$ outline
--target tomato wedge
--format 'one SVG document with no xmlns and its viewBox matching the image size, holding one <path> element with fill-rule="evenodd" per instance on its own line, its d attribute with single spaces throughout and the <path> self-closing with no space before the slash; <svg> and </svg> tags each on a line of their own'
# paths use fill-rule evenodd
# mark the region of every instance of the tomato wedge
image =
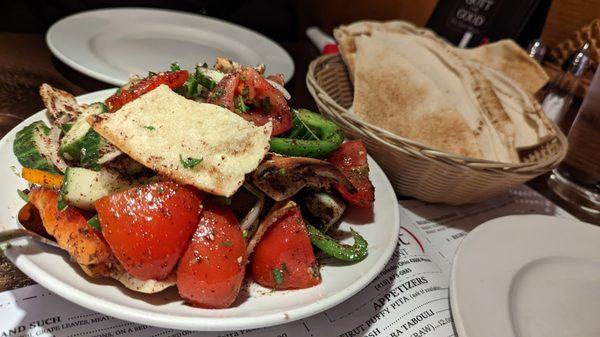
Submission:
<svg viewBox="0 0 600 337">
<path fill-rule="evenodd" d="M 204 208 L 200 222 L 187 249 L 179 262 L 177 274 L 177 286 L 181 297 L 194 306 L 210 308 L 225 308 L 230 306 L 236 299 L 244 277 L 246 262 L 246 243 L 236 217 L 228 207 L 207 203 Z"/>
<path fill-rule="evenodd" d="M 102 231 L 114 254 L 128 272 L 132 275 L 142 280 L 153 279 L 164 279 L 172 270 L 183 253 L 191 236 L 196 228 L 200 217 L 201 209 L 202 194 L 193 188 L 180 185 L 174 182 L 159 182 L 135 188 L 101 198 L 95 204 Z"/>
<path fill-rule="evenodd" d="M 283 94 L 276 89 L 263 77 L 254 69 L 249 68 L 244 68 L 240 72 L 229 74 L 223 78 L 211 92 L 207 102 L 220 105 L 230 110 L 238 113 L 245 119 L 252 122 L 257 125 L 263 125 L 271 120 L 273 126 L 272 135 L 277 135 L 289 130 L 292 126 L 292 122 L 290 108 Z"/>
<path fill-rule="evenodd" d="M 29 195 L 29 202 L 33 204 L 38 210 L 42 219 L 43 225 L 47 232 L 55 238 L 59 246 L 67 251 L 74 260 L 81 264 L 86 265 L 102 263 L 109 259 L 112 254 L 110 248 L 103 238 L 101 234 L 88 225 L 86 218 L 81 210 L 74 207 L 67 207 L 64 211 L 59 211 L 57 206 L 58 198 L 58 192 L 47 188 L 33 187 Z"/>
<path fill-rule="evenodd" d="M 319 284 L 321 280 L 317 263 L 306 227 L 298 207 L 294 207 L 270 226 L 257 245 L 252 255 L 250 267 L 253 279 L 263 286 L 278 289 L 293 289 L 308 288 Z"/>
<path fill-rule="evenodd" d="M 239 81 L 239 74 L 235 73 L 231 73 L 222 78 L 208 96 L 208 103 L 219 105 L 231 111 L 235 111 L 235 107 L 234 102 L 236 91 Z"/>
<path fill-rule="evenodd" d="M 189 74 L 187 70 L 179 70 L 177 71 L 172 71 L 162 72 L 148 77 L 126 89 L 121 90 L 109 97 L 105 102 L 108 107 L 110 113 L 118 110 L 126 104 L 134 100 L 140 96 L 154 89 L 163 83 L 172 89 L 176 89 L 182 86 L 187 81 Z"/>
<path fill-rule="evenodd" d="M 362 142 L 358 140 L 352 140 L 342 144 L 327 160 L 340 169 L 357 190 L 357 193 L 351 193 L 342 185 L 336 184 L 336 188 L 344 199 L 356 206 L 365 208 L 372 207 L 374 200 L 374 187 L 369 179 L 369 169 L 367 159 L 367 152 L 366 148 Z"/>
</svg>

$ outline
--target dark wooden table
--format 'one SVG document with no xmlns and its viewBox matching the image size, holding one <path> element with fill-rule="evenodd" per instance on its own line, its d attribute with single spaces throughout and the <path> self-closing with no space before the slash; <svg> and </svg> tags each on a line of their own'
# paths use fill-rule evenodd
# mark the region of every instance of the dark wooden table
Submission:
<svg viewBox="0 0 600 337">
<path fill-rule="evenodd" d="M 80 73 L 70 68 L 52 56 L 47 46 L 43 35 L 29 34 L 0 33 L 0 137 L 24 119 L 43 108 L 38 92 L 39 86 L 45 82 L 77 95 L 112 87 L 113 86 L 96 80 Z M 310 61 L 316 58 L 319 54 L 309 41 L 304 41 L 281 44 L 287 50 L 294 60 L 295 64 L 295 75 L 286 86 L 292 97 L 291 105 L 295 107 L 303 107 L 316 110 L 316 106 L 305 85 L 305 75 Z M 16 269 L 4 256 L 0 254 L 0 291 L 21 287 L 33 282 Z M 528 184 L 533 188 L 582 220 L 594 223 L 600 224 L 600 219 L 592 217 L 563 201 L 549 191 L 546 185 L 547 176 L 541 176 Z"/>
</svg>

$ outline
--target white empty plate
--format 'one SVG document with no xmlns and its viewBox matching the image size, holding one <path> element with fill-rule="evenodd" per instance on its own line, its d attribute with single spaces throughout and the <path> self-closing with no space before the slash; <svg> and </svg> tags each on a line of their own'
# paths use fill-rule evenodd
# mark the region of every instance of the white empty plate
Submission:
<svg viewBox="0 0 600 337">
<path fill-rule="evenodd" d="M 131 74 L 147 75 L 148 70 L 157 71 L 168 70 L 171 62 L 178 62 L 185 69 L 193 69 L 195 64 L 206 62 L 212 66 L 217 56 L 224 56 L 243 64 L 252 66 L 263 63 L 267 66 L 267 74 L 283 73 L 287 82 L 294 74 L 294 64 L 289 54 L 273 41 L 260 34 L 241 26 L 210 17 L 167 10 L 135 8 L 117 8 L 82 12 L 65 18 L 55 23 L 47 32 L 46 41 L 52 53 L 63 62 L 84 74 L 105 82 L 119 86 L 125 84 Z"/>
<path fill-rule="evenodd" d="M 473 230 L 462 242 L 455 257 L 451 277 L 450 293 L 451 307 L 457 333 L 461 337 L 533 337 L 600 336 L 600 227 L 577 221 L 542 215 L 519 215 L 498 218 L 487 222 Z"/>
<path fill-rule="evenodd" d="M 195 308 L 184 304 L 174 287 L 160 293 L 148 295 L 127 290 L 117 282 L 109 279 L 91 279 L 85 276 L 78 265 L 69 260 L 68 254 L 56 248 L 26 241 L 17 243 L 4 253 L 15 265 L 34 280 L 56 294 L 86 308 L 121 319 L 149 325 L 186 330 L 232 330 L 256 328 L 286 323 L 318 313 L 337 305 L 358 292 L 371 282 L 384 267 L 396 248 L 400 228 L 398 203 L 391 185 L 381 168 L 369 156 L 370 178 L 375 188 L 375 202 L 372 211 L 349 206 L 340 225 L 341 230 L 348 231 L 351 226 L 369 242 L 369 253 L 365 260 L 354 264 L 333 263 L 324 265 L 321 270 L 322 280 L 320 285 L 307 289 L 288 291 L 271 291 L 253 283 L 249 287 L 248 296 L 240 296 L 232 307 L 220 310 Z M 16 215 L 24 203 L 17 194 L 17 189 L 27 188 L 26 182 L 14 173 L 22 169 L 13 153 L 12 146 L 17 131 L 37 120 L 47 121 L 44 110 L 28 118 L 0 140 L 0 177 L 3 187 L 0 191 L 0 202 L 3 206 L 0 216 L 0 229 L 17 228 Z M 80 102 L 87 103 L 102 101 L 113 93 L 114 88 L 77 97 Z M 353 239 L 344 239 L 349 243 Z"/>
</svg>

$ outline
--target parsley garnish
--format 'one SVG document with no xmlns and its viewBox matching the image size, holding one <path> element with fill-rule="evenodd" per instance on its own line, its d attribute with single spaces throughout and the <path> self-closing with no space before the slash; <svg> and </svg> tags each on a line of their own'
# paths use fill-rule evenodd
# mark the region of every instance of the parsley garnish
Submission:
<svg viewBox="0 0 600 337">
<path fill-rule="evenodd" d="M 183 158 L 181 154 L 180 153 L 179 157 L 182 164 L 184 168 L 191 169 L 192 169 L 202 162 L 203 160 L 203 158 L 195 158 L 191 157 Z"/>
<path fill-rule="evenodd" d="M 156 128 L 154 126 L 148 125 L 150 126 L 144 126 L 144 128 L 149 130 L 154 131 Z"/>
<path fill-rule="evenodd" d="M 24 191 L 17 189 L 17 192 L 19 196 L 23 201 L 28 202 L 29 197 L 27 193 Z"/>
<path fill-rule="evenodd" d="M 284 279 L 284 275 L 282 271 L 278 269 L 274 268 L 272 270 L 274 280 L 277 285 L 281 285 L 283 283 Z"/>
<path fill-rule="evenodd" d="M 177 71 L 181 70 L 181 69 L 178 63 L 177 62 L 173 62 L 170 67 L 171 69 L 171 71 Z"/>
<path fill-rule="evenodd" d="M 101 229 L 100 224 L 98 219 L 98 215 L 97 214 L 95 215 L 87 221 L 88 225 L 95 229 L 97 231 L 101 231 Z"/>
<path fill-rule="evenodd" d="M 218 98 L 224 95 L 224 90 L 221 88 L 218 87 L 214 89 L 213 90 L 210 95 L 209 99 L 213 100 Z"/>
<path fill-rule="evenodd" d="M 225 247 L 229 247 L 233 245 L 232 241 L 223 241 L 225 242 L 221 242 L 220 246 Z"/>
<path fill-rule="evenodd" d="M 239 96 L 236 101 L 236 112 L 241 113 L 245 113 L 249 109 L 247 105 L 245 104 L 244 99 L 242 96 Z"/>
</svg>

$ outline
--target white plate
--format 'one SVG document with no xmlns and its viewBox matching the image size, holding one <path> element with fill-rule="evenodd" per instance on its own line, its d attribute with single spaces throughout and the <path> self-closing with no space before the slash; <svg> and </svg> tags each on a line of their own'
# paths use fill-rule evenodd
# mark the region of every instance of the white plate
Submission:
<svg viewBox="0 0 600 337">
<path fill-rule="evenodd" d="M 485 223 L 468 234 L 461 244 L 455 257 L 451 275 L 450 296 L 452 312 L 457 333 L 461 337 L 517 337 L 600 336 L 600 227 L 577 221 L 542 215 L 519 215 L 498 218 Z"/>
<path fill-rule="evenodd" d="M 289 54 L 273 41 L 260 34 L 238 25 L 205 16 L 165 10 L 136 8 L 120 8 L 87 11 L 64 18 L 51 26 L 46 35 L 46 41 L 52 53 L 63 62 L 77 70 L 96 79 L 119 86 L 125 84 L 131 74 L 145 75 L 150 70 L 158 71 L 167 70 L 172 62 L 179 62 L 183 69 L 193 69 L 196 63 L 206 62 L 212 65 L 217 56 L 223 56 L 247 65 L 266 64 L 268 74 L 283 73 L 287 82 L 294 74 L 294 64 Z"/>
<path fill-rule="evenodd" d="M 250 296 L 231 308 L 220 310 L 198 309 L 183 304 L 174 288 L 158 294 L 145 295 L 129 291 L 112 280 L 93 281 L 84 276 L 77 265 L 69 261 L 68 255 L 57 249 L 34 243 L 30 243 L 8 249 L 6 255 L 25 273 L 37 282 L 57 294 L 79 305 L 117 318 L 162 327 L 195 330 L 229 330 L 246 329 L 280 324 L 300 319 L 320 312 L 339 304 L 364 288 L 384 267 L 395 249 L 399 232 L 399 216 L 398 203 L 391 185 L 379 166 L 369 157 L 370 177 L 375 187 L 376 199 L 373 212 L 350 207 L 340 228 L 347 231 L 350 225 L 369 242 L 369 255 L 364 261 L 351 265 L 326 265 L 322 267 L 322 283 L 318 286 L 304 290 L 272 292 L 255 284 L 250 287 Z M 16 188 L 25 188 L 27 184 L 14 173 L 21 168 L 12 152 L 12 145 L 16 132 L 33 121 L 46 119 L 43 111 L 29 118 L 6 135 L 0 142 L 0 180 L 5 188 L 0 189 L 0 202 L 6 207 L 0 216 L 0 226 L 17 227 L 16 216 L 23 202 L 16 193 Z M 79 101 L 89 103 L 103 100 L 115 90 L 111 89 L 88 94 L 78 97 Z"/>
</svg>

